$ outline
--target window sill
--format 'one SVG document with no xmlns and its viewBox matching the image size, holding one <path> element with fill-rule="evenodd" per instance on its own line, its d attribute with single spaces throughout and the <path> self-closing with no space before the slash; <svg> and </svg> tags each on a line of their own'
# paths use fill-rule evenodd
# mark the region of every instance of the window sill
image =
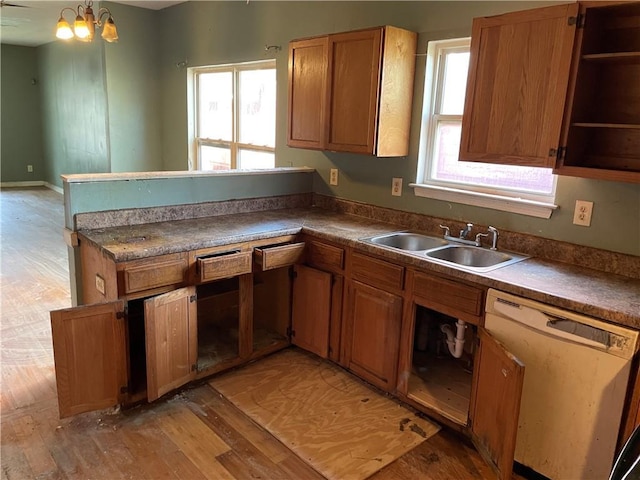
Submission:
<svg viewBox="0 0 640 480">
<path fill-rule="evenodd" d="M 541 218 L 550 218 L 554 210 L 560 208 L 554 204 L 524 199 L 470 191 L 432 185 L 420 184 L 413 183 L 408 186 L 413 187 L 415 196 L 429 198 L 498 210 Z"/>
</svg>

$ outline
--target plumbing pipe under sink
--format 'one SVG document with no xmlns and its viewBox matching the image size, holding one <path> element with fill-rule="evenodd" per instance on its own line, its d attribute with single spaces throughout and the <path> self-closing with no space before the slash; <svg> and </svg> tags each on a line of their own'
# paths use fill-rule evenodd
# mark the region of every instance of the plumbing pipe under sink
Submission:
<svg viewBox="0 0 640 480">
<path fill-rule="evenodd" d="M 459 358 L 462 356 L 465 339 L 466 322 L 458 319 L 456 323 L 456 333 L 453 332 L 453 327 L 449 324 L 442 324 L 440 328 L 441 331 L 446 334 L 447 338 L 446 342 L 451 354 L 454 358 Z"/>
</svg>

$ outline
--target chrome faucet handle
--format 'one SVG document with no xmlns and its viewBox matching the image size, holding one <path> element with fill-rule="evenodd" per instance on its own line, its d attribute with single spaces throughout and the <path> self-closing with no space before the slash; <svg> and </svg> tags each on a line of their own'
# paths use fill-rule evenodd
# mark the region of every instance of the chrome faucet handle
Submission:
<svg viewBox="0 0 640 480">
<path fill-rule="evenodd" d="M 477 246 L 481 246 L 481 238 L 484 237 L 488 237 L 489 235 L 489 233 L 477 233 L 475 237 L 475 241 L 477 245 Z"/>
<path fill-rule="evenodd" d="M 440 228 L 444 229 L 444 236 L 446 237 L 450 236 L 450 230 L 448 226 L 443 225 L 439 225 Z"/>
<path fill-rule="evenodd" d="M 499 238 L 499 234 L 498 230 L 494 227 L 489 225 L 488 229 L 491 234 L 492 232 L 492 243 L 491 250 L 497 250 L 497 243 Z"/>
<path fill-rule="evenodd" d="M 459 237 L 462 239 L 466 237 L 471 230 L 473 226 L 473 224 L 471 223 L 467 223 L 465 228 L 460 231 L 460 233 Z"/>
</svg>

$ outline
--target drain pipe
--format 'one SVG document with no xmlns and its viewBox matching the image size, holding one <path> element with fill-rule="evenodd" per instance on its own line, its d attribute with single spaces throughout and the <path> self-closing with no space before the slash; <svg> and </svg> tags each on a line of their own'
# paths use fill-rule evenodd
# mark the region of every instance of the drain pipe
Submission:
<svg viewBox="0 0 640 480">
<path fill-rule="evenodd" d="M 457 328 L 454 336 L 453 327 L 449 324 L 442 324 L 440 328 L 442 332 L 446 334 L 447 338 L 446 342 L 451 354 L 454 358 L 459 358 L 462 356 L 465 339 L 465 335 L 466 323 L 458 318 L 456 325 Z"/>
</svg>

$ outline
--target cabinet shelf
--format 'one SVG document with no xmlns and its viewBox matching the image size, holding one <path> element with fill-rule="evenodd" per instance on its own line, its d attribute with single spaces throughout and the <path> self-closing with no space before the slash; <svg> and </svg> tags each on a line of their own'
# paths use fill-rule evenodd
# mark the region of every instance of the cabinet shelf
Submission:
<svg viewBox="0 0 640 480">
<path fill-rule="evenodd" d="M 588 54 L 582 55 L 582 59 L 589 62 L 606 63 L 633 64 L 640 64 L 640 52 L 636 51 L 631 52 L 616 52 L 608 53 Z"/>
<path fill-rule="evenodd" d="M 571 124 L 572 127 L 589 128 L 617 129 L 631 129 L 635 130 L 640 129 L 640 124 L 609 123 L 585 122 L 576 122 Z"/>
</svg>

